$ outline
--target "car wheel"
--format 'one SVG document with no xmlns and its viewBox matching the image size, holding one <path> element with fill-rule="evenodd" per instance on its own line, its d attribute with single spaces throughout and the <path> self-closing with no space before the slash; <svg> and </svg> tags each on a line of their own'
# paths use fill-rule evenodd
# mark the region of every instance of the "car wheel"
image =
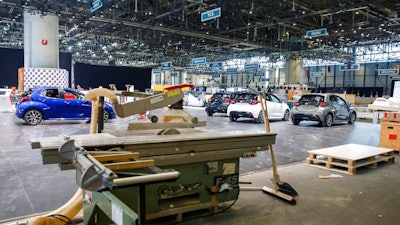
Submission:
<svg viewBox="0 0 400 225">
<path fill-rule="evenodd" d="M 295 125 L 298 125 L 300 122 L 300 120 L 296 119 L 292 119 L 292 123 Z"/>
<path fill-rule="evenodd" d="M 158 117 L 156 116 L 152 116 L 151 119 L 152 124 L 153 123 L 157 123 L 158 121 Z"/>
<path fill-rule="evenodd" d="M 329 115 L 328 113 L 325 119 L 325 121 L 322 121 L 322 126 L 327 127 L 328 127 L 332 126 L 333 122 L 333 118 L 332 114 L 329 113 Z"/>
<path fill-rule="evenodd" d="M 262 111 L 259 113 L 258 119 L 257 117 L 257 122 L 260 123 L 264 123 L 264 117 Z"/>
<path fill-rule="evenodd" d="M 43 115 L 40 111 L 35 109 L 30 109 L 32 110 L 28 110 L 24 115 L 24 117 L 23 117 L 25 122 L 30 125 L 36 125 L 40 124 L 43 120 Z"/>
<path fill-rule="evenodd" d="M 234 122 L 237 121 L 237 117 L 231 116 L 229 116 L 230 121 Z"/>
<path fill-rule="evenodd" d="M 290 113 L 289 110 L 286 110 L 282 119 L 284 121 L 288 121 L 290 117 Z"/>
<path fill-rule="evenodd" d="M 213 112 L 207 112 L 208 117 L 209 116 L 213 116 Z"/>
<path fill-rule="evenodd" d="M 354 124 L 356 120 L 356 113 L 352 112 L 349 117 L 348 124 Z"/>
</svg>

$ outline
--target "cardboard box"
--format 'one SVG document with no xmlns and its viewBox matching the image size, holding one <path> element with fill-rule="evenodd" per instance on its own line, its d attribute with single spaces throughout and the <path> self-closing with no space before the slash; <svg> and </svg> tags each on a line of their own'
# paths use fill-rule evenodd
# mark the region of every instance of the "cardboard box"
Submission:
<svg viewBox="0 0 400 225">
<path fill-rule="evenodd" d="M 384 111 L 382 120 L 391 121 L 396 121 L 400 122 L 400 112 L 385 112 Z"/>
<path fill-rule="evenodd" d="M 383 147 L 395 149 L 395 150 L 400 151 L 400 122 L 395 122 L 382 120 L 381 123 L 380 143 L 379 147 Z"/>
</svg>

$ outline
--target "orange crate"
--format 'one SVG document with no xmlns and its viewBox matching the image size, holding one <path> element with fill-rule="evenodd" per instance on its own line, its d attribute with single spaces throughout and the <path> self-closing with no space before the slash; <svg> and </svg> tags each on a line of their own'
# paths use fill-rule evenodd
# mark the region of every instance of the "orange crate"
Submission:
<svg viewBox="0 0 400 225">
<path fill-rule="evenodd" d="M 386 121 L 383 120 L 379 123 L 381 123 L 380 144 L 380 147 L 392 148 L 398 151 L 400 151 L 400 122 L 396 122 Z"/>
</svg>

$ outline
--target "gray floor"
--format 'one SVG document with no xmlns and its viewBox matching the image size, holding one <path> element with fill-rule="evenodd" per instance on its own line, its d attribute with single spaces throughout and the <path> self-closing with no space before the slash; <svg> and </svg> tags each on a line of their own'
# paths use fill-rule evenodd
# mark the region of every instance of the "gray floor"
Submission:
<svg viewBox="0 0 400 225">
<path fill-rule="evenodd" d="M 318 179 L 319 174 L 330 175 L 331 171 L 307 166 L 304 162 L 308 155 L 307 151 L 322 148 L 351 143 L 379 146 L 380 125 L 368 121 L 358 122 L 353 125 L 338 124 L 328 128 L 320 127 L 315 122 L 303 122 L 298 126 L 294 126 L 288 121 L 271 121 L 271 131 L 278 134 L 274 148 L 281 178 L 295 187 L 299 194 L 297 206 L 293 206 L 257 191 L 242 191 L 236 204 L 224 213 L 187 222 L 183 224 L 349 224 L 398 224 L 400 217 L 398 210 L 400 206 L 400 168 L 398 163 L 385 163 L 376 169 L 362 169 L 359 174 L 353 176 L 344 174 L 342 178 L 332 178 L 328 180 Z M 42 165 L 40 149 L 32 149 L 29 142 L 31 138 L 89 133 L 89 125 L 85 121 L 73 122 L 57 121 L 45 122 L 38 126 L 27 126 L 12 113 L 2 112 L 0 119 L 3 131 L 0 137 L 1 144 L 0 149 L 0 179 L 0 221 L 21 216 L 53 210 L 64 204 L 76 192 L 75 175 L 74 170 L 60 171 L 57 165 Z M 260 152 L 256 158 L 242 159 L 240 167 L 241 180 L 252 181 L 255 186 L 269 185 L 271 161 L 268 152 Z M 201 120 L 206 120 L 208 125 L 204 129 L 217 132 L 225 130 L 265 130 L 265 126 L 246 119 L 230 122 L 226 116 L 216 114 L 209 118 L 202 109 L 188 108 L 187 111 Z M 136 119 L 135 117 L 118 119 L 106 124 L 104 129 L 127 129 L 127 123 Z"/>
</svg>

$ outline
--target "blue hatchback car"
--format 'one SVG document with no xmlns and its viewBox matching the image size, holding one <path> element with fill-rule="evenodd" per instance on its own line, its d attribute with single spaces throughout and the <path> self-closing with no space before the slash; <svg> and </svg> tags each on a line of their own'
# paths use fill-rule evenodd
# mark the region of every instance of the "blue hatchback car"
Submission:
<svg viewBox="0 0 400 225">
<path fill-rule="evenodd" d="M 34 89 L 31 93 L 21 97 L 20 101 L 15 105 L 16 109 L 16 116 L 24 120 L 28 125 L 35 125 L 39 124 L 44 120 L 90 120 L 91 116 L 91 102 L 84 99 L 84 95 L 83 93 L 71 88 L 49 87 L 40 87 Z M 116 116 L 111 105 L 106 101 L 104 109 L 104 122 L 116 118 Z"/>
</svg>

